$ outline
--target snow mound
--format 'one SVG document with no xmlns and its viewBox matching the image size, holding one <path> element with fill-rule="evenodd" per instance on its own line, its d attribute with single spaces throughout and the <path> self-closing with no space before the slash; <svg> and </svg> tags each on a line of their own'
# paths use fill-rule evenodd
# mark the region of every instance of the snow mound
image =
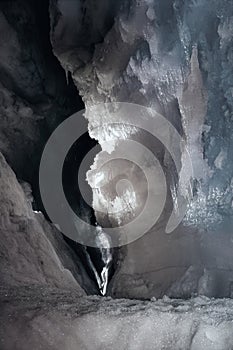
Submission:
<svg viewBox="0 0 233 350">
<path fill-rule="evenodd" d="M 37 349 L 50 350 L 127 350 L 183 350 L 187 349 L 196 350 L 226 350 L 232 349 L 233 339 L 233 301 L 228 299 L 209 299 L 205 297 L 194 298 L 187 301 L 173 300 L 166 297 L 160 300 L 145 301 L 131 300 L 114 300 L 110 298 L 90 297 L 82 297 L 77 304 L 77 295 L 73 292 L 69 294 L 52 290 L 26 290 L 2 290 L 0 324 L 0 345 L 2 350 L 18 349 L 22 350 Z"/>
</svg>

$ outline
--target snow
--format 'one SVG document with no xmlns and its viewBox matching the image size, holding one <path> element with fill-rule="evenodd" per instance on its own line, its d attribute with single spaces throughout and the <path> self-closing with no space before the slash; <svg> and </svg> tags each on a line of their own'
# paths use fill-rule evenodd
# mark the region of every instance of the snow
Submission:
<svg viewBox="0 0 233 350">
<path fill-rule="evenodd" d="M 115 300 L 110 298 L 92 297 L 80 297 L 74 292 L 66 292 L 49 289 L 25 289 L 11 289 L 13 290 L 2 289 L 0 295 L 1 302 L 0 329 L 0 346 L 2 350 L 18 349 L 23 350 L 78 350 L 163 350 L 227 350 L 232 349 L 233 339 L 233 300 L 227 299 L 211 299 L 204 297 L 197 297 L 186 301 L 169 299 L 168 297 L 158 300 L 145 301 L 121 299 Z"/>
</svg>

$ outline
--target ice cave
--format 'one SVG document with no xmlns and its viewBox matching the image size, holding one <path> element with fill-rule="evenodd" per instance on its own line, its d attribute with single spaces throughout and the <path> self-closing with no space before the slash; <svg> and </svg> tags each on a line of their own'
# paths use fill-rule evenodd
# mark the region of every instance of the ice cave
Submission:
<svg viewBox="0 0 233 350">
<path fill-rule="evenodd" d="M 1 0 L 0 6 L 0 350 L 233 350 L 233 48 L 233 0 Z"/>
</svg>

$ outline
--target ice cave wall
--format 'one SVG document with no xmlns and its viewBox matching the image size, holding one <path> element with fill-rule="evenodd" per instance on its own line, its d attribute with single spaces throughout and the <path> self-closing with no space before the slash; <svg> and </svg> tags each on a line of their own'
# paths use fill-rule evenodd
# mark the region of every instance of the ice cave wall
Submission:
<svg viewBox="0 0 233 350">
<path fill-rule="evenodd" d="M 74 86 L 67 81 L 63 70 L 52 52 L 49 34 L 49 24 L 48 1 L 41 1 L 38 5 L 27 0 L 19 1 L 5 1 L 0 3 L 0 117 L 0 193 L 0 274 L 1 286 L 11 286 L 15 287 L 25 285 L 29 287 L 37 286 L 67 289 L 76 289 L 81 295 L 86 294 L 80 285 L 87 289 L 91 293 L 95 293 L 96 289 L 87 275 L 78 256 L 73 251 L 64 241 L 61 234 L 54 226 L 49 224 L 41 213 L 34 212 L 32 208 L 42 208 L 40 201 L 38 186 L 38 171 L 41 154 L 46 140 L 55 127 L 63 120 L 83 105 Z M 31 184 L 35 201 L 33 199 L 29 183 Z"/>
<path fill-rule="evenodd" d="M 53 0 L 50 5 L 51 27 L 51 40 L 55 53 L 65 70 L 70 73 L 87 107 L 97 103 L 118 101 L 135 103 L 152 108 L 167 118 L 185 138 L 187 148 L 191 156 L 194 172 L 191 184 L 194 197 L 189 205 L 186 217 L 181 225 L 168 237 L 164 232 L 165 214 L 153 229 L 142 238 L 122 249 L 122 256 L 119 267 L 111 284 L 111 295 L 144 298 L 166 294 L 181 297 L 187 297 L 194 293 L 206 294 L 210 296 L 232 296 L 232 271 L 233 267 L 231 222 L 232 212 L 232 159 L 231 155 L 232 137 L 233 96 L 232 91 L 232 54 L 233 14 L 232 2 L 228 0 L 215 0 L 210 2 L 206 0 L 188 1 L 175 0 L 159 1 L 146 0 L 140 1 L 129 0 L 121 2 L 114 8 L 108 7 L 105 1 L 69 1 Z M 88 115 L 90 134 L 102 144 L 108 131 L 103 127 L 98 133 L 92 133 L 94 127 L 110 117 L 106 111 L 106 115 Z M 162 165 L 172 168 L 166 153 L 161 151 Z M 109 202 L 108 194 L 100 193 L 95 201 L 97 210 L 102 197 Z M 105 183 L 109 188 L 111 193 L 111 184 Z M 128 133 L 129 139 L 134 131 Z"/>
<path fill-rule="evenodd" d="M 55 227 L 46 222 L 42 214 L 33 212 L 30 199 L 30 192 L 27 184 L 23 183 L 23 188 L 18 182 L 15 175 L 6 162 L 1 153 L 0 156 L 0 164 L 1 168 L 0 177 L 0 212 L 1 216 L 0 229 L 1 234 L 0 249 L 0 255 L 1 265 L 0 269 L 1 285 L 5 287 L 10 287 L 27 286 L 31 288 L 34 286 L 41 287 L 50 287 L 64 289 L 73 289 L 78 290 L 81 296 L 86 294 L 79 285 L 77 280 L 82 281 L 80 272 L 70 249 L 59 235 Z"/>
</svg>

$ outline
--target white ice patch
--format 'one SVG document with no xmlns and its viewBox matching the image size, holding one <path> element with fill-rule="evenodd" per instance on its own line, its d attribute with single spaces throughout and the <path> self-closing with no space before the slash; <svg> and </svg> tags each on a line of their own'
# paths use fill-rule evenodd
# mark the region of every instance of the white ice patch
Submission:
<svg viewBox="0 0 233 350">
<path fill-rule="evenodd" d="M 223 168 L 224 163 L 227 158 L 227 153 L 223 150 L 222 149 L 216 158 L 214 163 L 217 169 L 218 169 L 222 170 Z"/>
<path fill-rule="evenodd" d="M 218 209 L 222 198 L 224 197 L 224 193 L 217 188 L 212 188 L 208 194 L 208 195 L 200 190 L 193 200 L 189 204 L 187 210 L 186 216 L 184 220 L 184 225 L 193 225 L 197 227 L 207 227 L 211 225 L 218 224 L 222 222 L 222 215 L 218 214 Z"/>
</svg>

